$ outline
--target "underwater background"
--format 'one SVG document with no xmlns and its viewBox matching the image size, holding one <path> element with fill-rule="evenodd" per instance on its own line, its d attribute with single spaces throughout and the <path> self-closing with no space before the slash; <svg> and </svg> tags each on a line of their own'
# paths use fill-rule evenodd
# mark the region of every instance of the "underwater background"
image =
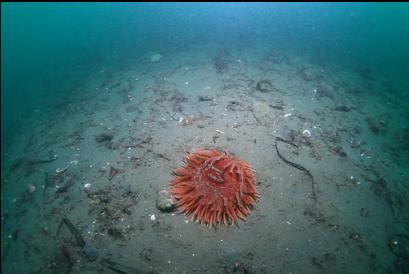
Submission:
<svg viewBox="0 0 409 274">
<path fill-rule="evenodd" d="M 1 3 L 1 273 L 409 273 L 409 3 Z M 158 206 L 158 192 L 169 187 L 173 170 L 182 164 L 186 152 L 205 147 L 229 151 L 250 163 L 257 173 L 257 187 L 261 197 L 245 222 L 213 229 L 197 223 L 175 210 L 167 213 Z"/>
</svg>

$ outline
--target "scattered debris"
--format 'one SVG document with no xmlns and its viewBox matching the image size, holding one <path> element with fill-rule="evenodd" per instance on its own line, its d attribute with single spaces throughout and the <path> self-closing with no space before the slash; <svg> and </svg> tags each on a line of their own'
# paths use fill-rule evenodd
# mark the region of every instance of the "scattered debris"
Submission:
<svg viewBox="0 0 409 274">
<path fill-rule="evenodd" d="M 139 198 L 138 193 L 124 187 L 120 187 L 115 185 L 111 185 L 105 188 L 93 191 L 87 191 L 87 195 L 91 200 L 89 214 L 96 213 L 99 220 L 104 224 L 109 224 L 111 228 L 111 225 L 125 216 L 130 214 L 130 210 L 137 202 Z"/>
</svg>

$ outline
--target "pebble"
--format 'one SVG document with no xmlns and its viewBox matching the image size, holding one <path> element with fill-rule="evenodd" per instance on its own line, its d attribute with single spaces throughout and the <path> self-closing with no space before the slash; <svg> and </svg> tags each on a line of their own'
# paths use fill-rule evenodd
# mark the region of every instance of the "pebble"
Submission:
<svg viewBox="0 0 409 274">
<path fill-rule="evenodd" d="M 160 190 L 158 193 L 156 202 L 156 206 L 160 211 L 165 212 L 171 212 L 175 209 L 176 205 L 176 201 L 173 197 L 168 190 L 164 189 L 165 190 Z"/>
</svg>

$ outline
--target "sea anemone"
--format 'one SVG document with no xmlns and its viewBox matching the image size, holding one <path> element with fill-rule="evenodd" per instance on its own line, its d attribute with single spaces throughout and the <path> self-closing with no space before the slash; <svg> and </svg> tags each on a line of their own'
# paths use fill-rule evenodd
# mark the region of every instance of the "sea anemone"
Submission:
<svg viewBox="0 0 409 274">
<path fill-rule="evenodd" d="M 171 182 L 170 192 L 176 200 L 178 210 L 188 215 L 192 215 L 193 220 L 212 226 L 223 223 L 226 225 L 230 223 L 237 223 L 238 218 L 244 220 L 256 203 L 259 195 L 256 189 L 256 178 L 255 173 L 250 164 L 230 154 L 216 150 L 208 150 L 200 149 L 187 154 L 184 166 L 179 168 L 174 171 L 175 176 Z"/>
</svg>

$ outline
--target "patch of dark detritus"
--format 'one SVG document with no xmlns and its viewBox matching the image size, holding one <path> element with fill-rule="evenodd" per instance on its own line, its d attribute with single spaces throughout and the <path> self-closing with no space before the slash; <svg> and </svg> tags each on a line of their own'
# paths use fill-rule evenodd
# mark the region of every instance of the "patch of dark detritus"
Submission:
<svg viewBox="0 0 409 274">
<path fill-rule="evenodd" d="M 71 270 L 74 264 L 74 262 L 70 251 L 67 246 L 68 245 L 63 244 L 61 245 L 60 246 L 60 251 L 63 256 L 64 260 L 67 264 L 67 268 L 66 273 L 69 273 Z"/>
<path fill-rule="evenodd" d="M 109 236 L 115 240 L 119 239 L 121 240 L 125 240 L 125 237 L 120 230 L 114 227 L 110 227 L 109 229 L 108 227 L 107 233 Z"/>
<path fill-rule="evenodd" d="M 396 259 L 394 264 L 395 272 L 393 273 L 409 273 L 409 235 L 405 234 L 395 234 L 388 237 L 388 247 L 391 252 L 396 256 Z"/>
<path fill-rule="evenodd" d="M 245 109 L 244 104 L 241 102 L 234 100 L 233 101 L 229 101 L 228 106 L 227 104 L 226 109 L 227 109 L 231 111 L 244 111 Z"/>
<path fill-rule="evenodd" d="M 253 274 L 256 273 L 252 271 L 249 265 L 246 264 L 241 262 L 237 262 L 234 264 L 233 273 L 248 274 Z"/>
<path fill-rule="evenodd" d="M 403 211 L 407 210 L 407 203 L 405 199 L 402 194 L 392 189 L 387 181 L 377 171 L 371 170 L 372 174 L 375 175 L 375 178 L 364 175 L 363 176 L 367 181 L 371 183 L 370 189 L 374 192 L 374 194 L 380 198 L 383 198 L 385 202 L 388 206 L 395 217 L 397 210 L 404 212 Z"/>
<path fill-rule="evenodd" d="M 108 132 L 105 132 L 101 133 L 95 136 L 95 140 L 99 143 L 105 142 L 109 142 L 113 140 L 113 134 Z"/>
<path fill-rule="evenodd" d="M 330 266 L 335 264 L 336 260 L 336 255 L 332 253 L 328 252 L 325 252 L 322 256 L 318 257 L 315 256 L 311 258 L 311 264 L 315 266 L 320 269 L 322 269 L 330 267 Z"/>
<path fill-rule="evenodd" d="M 153 249 L 151 248 L 143 248 L 143 250 L 139 253 L 141 254 L 139 254 L 141 258 L 148 262 L 150 262 L 152 259 L 152 255 Z"/>
<path fill-rule="evenodd" d="M 134 274 L 138 273 L 149 274 L 156 274 L 156 272 L 150 271 L 145 270 L 138 267 L 132 267 L 128 266 L 112 261 L 108 259 L 103 259 L 99 262 L 102 263 L 100 264 L 108 268 L 117 273 L 126 274 Z"/>
<path fill-rule="evenodd" d="M 213 97 L 207 96 L 199 96 L 198 99 L 199 102 L 210 101 L 214 100 L 213 99 Z"/>
<path fill-rule="evenodd" d="M 102 233 L 106 232 L 107 227 L 110 228 L 119 228 L 123 234 L 128 228 L 120 220 L 126 216 L 131 214 L 132 207 L 136 204 L 139 198 L 139 194 L 131 189 L 130 187 L 111 184 L 105 188 L 87 192 L 87 197 L 91 200 L 88 215 L 95 215 L 98 221 L 103 225 L 97 229 Z"/>
<path fill-rule="evenodd" d="M 351 111 L 351 108 L 344 105 L 339 105 L 341 106 L 337 106 L 333 109 L 336 111 L 347 112 Z"/>
<path fill-rule="evenodd" d="M 126 110 L 127 113 L 133 112 L 137 112 L 139 109 L 137 105 L 131 105 L 127 107 Z"/>
<path fill-rule="evenodd" d="M 378 118 L 367 117 L 366 120 L 368 124 L 369 128 L 373 133 L 377 135 L 379 134 L 383 134 L 387 133 L 388 129 L 388 116 L 387 114 L 383 114 Z"/>
<path fill-rule="evenodd" d="M 72 177 L 65 181 L 65 182 L 63 186 L 60 186 L 56 187 L 56 188 L 55 192 L 60 194 L 63 193 L 67 192 L 71 186 L 72 187 L 75 183 L 74 177 L 73 179 Z"/>
<path fill-rule="evenodd" d="M 356 69 L 356 71 L 360 77 L 361 77 L 366 80 L 373 81 L 377 78 L 374 77 L 374 73 L 372 69 L 368 68 L 358 68 L 360 69 Z"/>
<path fill-rule="evenodd" d="M 119 169 L 115 168 L 112 166 L 111 167 L 109 173 L 108 179 L 111 180 L 115 177 L 114 176 L 118 174 L 119 173 Z"/>
<path fill-rule="evenodd" d="M 341 157 L 346 158 L 348 156 L 343 150 L 341 146 L 336 146 L 333 148 L 332 149 L 335 153 Z"/>
<path fill-rule="evenodd" d="M 82 237 L 81 233 L 78 228 L 74 226 L 74 225 L 69 219 L 64 217 L 60 223 L 58 227 L 56 235 L 58 236 L 63 225 L 65 225 L 73 236 L 74 236 L 78 245 L 82 248 L 85 246 L 85 242 L 83 237 Z"/>
<path fill-rule="evenodd" d="M 226 49 L 219 49 L 215 57 L 213 59 L 213 64 L 215 69 L 218 74 L 222 74 L 228 71 L 228 62 L 227 58 L 230 54 L 229 53 Z"/>
<path fill-rule="evenodd" d="M 311 68 L 302 67 L 298 72 L 300 73 L 301 78 L 305 80 L 306 81 L 314 81 L 318 82 L 322 80 L 323 76 L 316 70 Z"/>
<path fill-rule="evenodd" d="M 368 124 L 369 128 L 374 134 L 378 135 L 380 132 L 381 131 L 379 123 L 378 123 L 372 118 L 367 118 L 366 120 Z"/>
<path fill-rule="evenodd" d="M 50 150 L 47 154 L 47 158 L 31 159 L 24 157 L 19 158 L 12 164 L 11 164 L 9 168 L 11 172 L 14 172 L 17 168 L 24 167 L 34 166 L 40 164 L 45 164 L 50 163 L 58 159 L 58 155 L 52 150 Z"/>
<path fill-rule="evenodd" d="M 271 81 L 267 79 L 261 79 L 263 80 L 259 80 L 256 84 L 256 90 L 260 91 L 261 92 L 269 92 L 273 90 L 273 86 Z"/>
<path fill-rule="evenodd" d="M 314 206 L 316 205 L 305 208 L 305 209 L 303 213 L 306 216 L 311 217 L 314 221 L 316 223 L 325 223 L 326 221 L 326 219 L 324 215 L 320 209 L 316 206 Z"/>
<path fill-rule="evenodd" d="M 365 208 L 361 208 L 360 211 L 360 215 L 361 217 L 365 217 L 365 218 L 369 217 L 370 213 L 370 212 L 369 210 Z"/>
<path fill-rule="evenodd" d="M 188 101 L 188 98 L 178 91 L 173 91 L 173 95 L 172 93 L 168 101 L 172 103 L 172 110 L 175 112 L 183 113 L 183 108 L 182 103 Z"/>
<path fill-rule="evenodd" d="M 168 157 L 162 154 L 163 153 L 156 152 L 149 148 L 147 148 L 146 151 L 151 153 L 155 155 L 157 157 L 163 159 L 167 161 L 171 161 L 172 160 Z"/>
<path fill-rule="evenodd" d="M 325 83 L 321 83 L 323 84 L 318 85 L 316 89 L 317 89 L 317 92 L 320 97 L 327 97 L 331 99 L 334 99 L 335 95 L 335 89 L 331 86 Z"/>
<path fill-rule="evenodd" d="M 274 109 L 280 110 L 284 110 L 284 109 L 283 105 L 273 105 L 271 104 L 268 106 Z"/>
</svg>

